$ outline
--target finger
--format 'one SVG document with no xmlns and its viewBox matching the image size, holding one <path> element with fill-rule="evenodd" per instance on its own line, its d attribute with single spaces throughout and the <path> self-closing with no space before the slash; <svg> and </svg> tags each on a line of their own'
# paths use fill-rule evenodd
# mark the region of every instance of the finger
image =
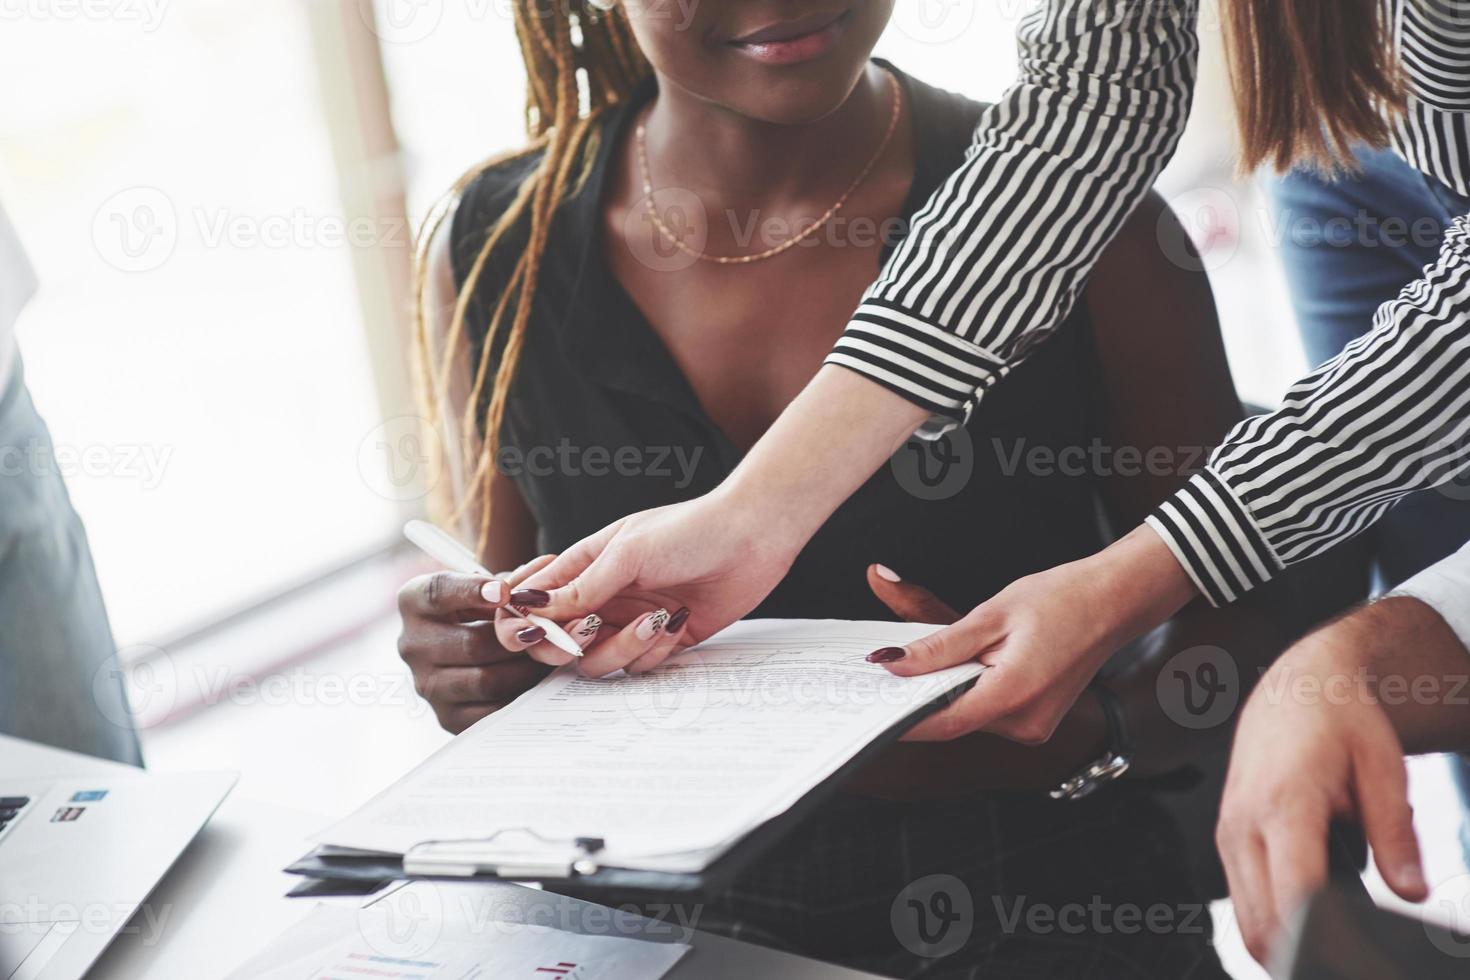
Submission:
<svg viewBox="0 0 1470 980">
<path fill-rule="evenodd" d="M 928 716 L 907 731 L 902 737 L 903 741 L 923 742 L 936 741 L 949 741 L 959 736 L 967 727 L 966 714 L 958 702 Z"/>
<path fill-rule="evenodd" d="M 1277 919 L 1270 924 L 1270 935 L 1265 941 L 1270 944 L 1286 925 L 1286 920 L 1295 915 L 1308 899 L 1325 885 L 1328 877 L 1328 846 L 1330 810 L 1325 803 L 1317 803 L 1305 796 L 1280 803 L 1286 809 L 1265 829 L 1264 840 L 1267 866 L 1272 894 L 1272 903 Z"/>
<path fill-rule="evenodd" d="M 500 706 L 509 702 L 546 674 L 547 667 L 519 655 L 517 660 L 492 667 L 448 667 L 433 671 L 421 681 L 416 681 L 416 688 L 421 696 L 432 704 L 443 706 L 463 704 L 477 704 L 489 707 Z"/>
<path fill-rule="evenodd" d="M 613 626 L 619 629 L 631 623 L 643 615 L 659 607 L 662 603 L 641 598 L 627 597 L 619 597 L 600 607 L 596 612 L 603 619 L 603 635 L 609 635 L 608 627 Z"/>
<path fill-rule="evenodd" d="M 400 589 L 398 596 L 400 610 L 405 617 L 414 616 L 456 622 L 465 622 L 490 619 L 496 610 L 508 601 L 509 591 L 505 583 L 496 578 L 442 571 L 419 576 L 411 580 Z"/>
<path fill-rule="evenodd" d="M 530 655 L 533 660 L 552 666 L 560 666 L 576 658 L 549 643 L 545 643 L 546 631 L 526 618 L 513 606 L 508 606 L 500 611 L 494 624 L 497 640 L 507 650 Z"/>
<path fill-rule="evenodd" d="M 1028 676 L 1011 662 L 1004 661 L 987 668 L 968 691 L 961 694 L 953 703 L 929 716 L 903 736 L 905 741 L 945 741 L 978 731 L 988 731 L 1013 741 L 1031 745 L 1041 744 L 1049 740 L 1061 718 L 1070 710 L 1071 704 L 1058 698 L 1045 685 Z"/>
<path fill-rule="evenodd" d="M 496 576 L 502 579 L 513 588 L 519 586 L 527 580 L 554 562 L 558 556 L 554 554 L 545 554 L 537 557 L 519 566 L 515 570 Z"/>
<path fill-rule="evenodd" d="M 1407 901 L 1418 902 L 1428 897 L 1428 888 L 1408 797 L 1407 770 L 1398 745 L 1359 747 L 1354 759 L 1356 804 L 1365 834 L 1374 854 L 1375 863 L 1389 887 Z"/>
<path fill-rule="evenodd" d="M 583 617 L 564 624 L 564 630 L 585 652 L 596 640 L 603 623 L 603 618 L 594 612 Z"/>
<path fill-rule="evenodd" d="M 584 602 L 578 580 L 590 571 L 604 553 L 605 549 L 622 525 L 621 520 L 581 540 L 525 580 L 523 585 L 551 592 L 553 601 L 549 611 L 554 618 L 565 619 L 585 615 L 600 608 L 604 602 Z M 615 589 L 605 599 L 617 593 Z"/>
<path fill-rule="evenodd" d="M 953 624 L 902 647 L 885 647 L 868 654 L 869 662 L 882 664 L 891 672 L 900 676 L 909 676 L 931 672 L 971 660 L 1001 641 L 1005 636 L 1003 619 L 983 605 Z"/>
<path fill-rule="evenodd" d="M 452 734 L 457 735 L 502 706 L 498 704 L 448 704 L 441 706 L 436 706 L 434 710 L 441 727 Z"/>
<path fill-rule="evenodd" d="M 510 587 L 507 605 L 523 615 L 528 610 L 539 610 L 547 604 L 549 597 L 545 591 L 534 587 L 528 584 L 537 572 L 551 564 L 556 559 L 556 555 L 543 555 L 520 566 L 505 577 Z"/>
<path fill-rule="evenodd" d="M 868 583 L 875 596 L 904 621 L 945 625 L 954 623 L 960 618 L 959 614 L 927 589 L 915 584 L 902 581 L 894 572 L 883 565 L 869 565 L 867 575 Z"/>
<path fill-rule="evenodd" d="M 539 641 L 540 637 L 531 636 L 529 642 L 520 638 L 522 634 L 526 634 L 533 625 L 516 607 L 507 607 L 498 613 L 493 625 L 497 642 L 510 652 L 521 653 L 532 643 Z"/>
<path fill-rule="evenodd" d="M 681 608 L 672 615 L 664 629 L 664 636 L 652 649 L 627 665 L 625 669 L 631 674 L 643 674 L 655 669 L 663 663 L 671 656 L 688 646 L 688 638 L 684 633 L 691 612 L 686 608 Z"/>
<path fill-rule="evenodd" d="M 563 631 L 577 643 L 579 647 L 585 651 L 596 639 L 603 624 L 602 618 L 596 613 L 562 624 Z M 576 659 L 545 638 L 542 630 L 543 638 L 524 651 L 534 659 L 544 664 L 560 665 Z"/>
<path fill-rule="evenodd" d="M 519 653 L 505 649 L 498 639 L 494 622 L 481 622 L 448 625 L 430 622 L 410 631 L 399 645 L 404 660 L 410 664 L 426 663 L 436 666 L 484 666 L 499 663 L 519 657 Z"/>
<path fill-rule="evenodd" d="M 667 609 L 661 608 L 641 617 L 615 635 L 607 637 L 584 656 L 579 664 L 579 672 L 589 677 L 601 677 L 621 669 L 654 649 L 663 638 L 670 616 Z"/>
<path fill-rule="evenodd" d="M 1227 865 L 1227 876 L 1230 881 L 1233 906 L 1244 944 L 1253 957 L 1264 966 L 1267 960 L 1276 917 L 1270 884 L 1264 843 L 1258 835 L 1253 834 L 1232 852 L 1233 858 Z"/>
<path fill-rule="evenodd" d="M 1243 924 L 1240 909 L 1254 900 L 1249 891 L 1246 878 L 1240 866 L 1244 858 L 1243 849 L 1249 840 L 1231 823 L 1229 817 L 1223 813 L 1217 826 L 1215 838 L 1216 850 L 1225 876 L 1228 896 L 1231 901 L 1231 912 L 1236 929 L 1243 931 Z M 1231 798 L 1232 788 L 1227 782 L 1225 793 L 1227 802 Z M 1216 942 L 1223 938 L 1217 930 Z"/>
</svg>

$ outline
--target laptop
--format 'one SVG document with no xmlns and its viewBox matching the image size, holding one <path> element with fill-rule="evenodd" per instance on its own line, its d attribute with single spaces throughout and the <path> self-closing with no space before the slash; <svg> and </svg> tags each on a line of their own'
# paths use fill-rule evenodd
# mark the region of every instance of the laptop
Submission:
<svg viewBox="0 0 1470 980">
<path fill-rule="evenodd" d="M 98 760 L 92 772 L 70 760 L 62 776 L 35 775 L 51 759 L 79 757 L 15 739 L 0 737 L 0 980 L 72 980 L 82 976 L 117 934 L 126 930 L 158 934 L 180 910 L 146 908 L 138 912 L 145 899 L 228 794 L 237 779 L 236 773 L 155 774 Z"/>
<path fill-rule="evenodd" d="M 1470 937 L 1434 922 L 1413 918 L 1376 906 L 1364 893 L 1331 888 L 1313 897 L 1283 938 L 1271 973 L 1286 980 L 1462 980 L 1470 975 Z"/>
</svg>

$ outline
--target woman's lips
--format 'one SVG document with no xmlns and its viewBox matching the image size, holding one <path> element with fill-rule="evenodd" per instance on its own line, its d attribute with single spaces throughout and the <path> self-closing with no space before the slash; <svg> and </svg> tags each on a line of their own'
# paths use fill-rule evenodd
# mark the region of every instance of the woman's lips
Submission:
<svg viewBox="0 0 1470 980">
<path fill-rule="evenodd" d="M 776 25 L 729 42 L 735 49 L 754 60 L 771 65 L 790 65 L 821 57 L 834 48 L 849 22 L 849 11 L 840 14 L 820 16 Z"/>
</svg>

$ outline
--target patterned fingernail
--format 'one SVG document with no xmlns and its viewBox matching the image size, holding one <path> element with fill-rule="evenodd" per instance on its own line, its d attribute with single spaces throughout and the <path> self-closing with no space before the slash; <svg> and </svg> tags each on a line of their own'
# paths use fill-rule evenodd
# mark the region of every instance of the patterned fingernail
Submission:
<svg viewBox="0 0 1470 980">
<path fill-rule="evenodd" d="M 881 564 L 876 564 L 874 570 L 879 577 L 887 581 L 894 583 L 898 583 L 902 581 L 900 576 L 895 572 L 889 568 Z"/>
<path fill-rule="evenodd" d="M 544 628 L 537 626 L 531 626 L 521 630 L 515 635 L 518 641 L 528 645 L 536 643 L 544 639 L 546 634 Z"/>
<path fill-rule="evenodd" d="M 591 614 L 573 627 L 571 631 L 580 644 L 585 647 L 596 634 L 604 621 L 596 614 Z"/>
<path fill-rule="evenodd" d="M 482 587 L 481 594 L 484 600 L 491 603 L 497 604 L 501 602 L 504 594 L 504 584 L 496 579 L 488 582 Z"/>
<path fill-rule="evenodd" d="M 867 656 L 866 660 L 871 663 L 880 664 L 891 663 L 903 659 L 906 655 L 906 651 L 899 647 L 886 647 L 875 651 Z"/>
<path fill-rule="evenodd" d="M 547 592 L 535 589 L 514 590 L 510 595 L 510 601 L 519 606 L 533 608 L 545 606 L 550 603 L 550 597 Z"/>
<path fill-rule="evenodd" d="M 671 635 L 679 632 L 688 620 L 691 612 L 689 608 L 682 607 L 669 618 L 666 628 L 666 632 Z"/>
<path fill-rule="evenodd" d="M 645 618 L 638 626 L 635 631 L 635 635 L 639 640 L 647 642 L 655 638 L 664 628 L 669 620 L 669 614 L 666 608 L 661 608 Z"/>
</svg>

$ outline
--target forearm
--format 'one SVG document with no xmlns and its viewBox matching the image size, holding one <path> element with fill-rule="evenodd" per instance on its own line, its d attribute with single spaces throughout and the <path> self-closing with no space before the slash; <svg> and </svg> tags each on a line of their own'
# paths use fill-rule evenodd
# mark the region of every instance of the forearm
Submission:
<svg viewBox="0 0 1470 980">
<path fill-rule="evenodd" d="M 1293 564 L 1322 553 L 1368 526 L 1404 496 L 1447 482 L 1470 465 L 1463 438 L 1470 411 L 1470 315 L 1464 299 L 1470 292 L 1470 215 L 1456 220 L 1434 265 L 1377 314 L 1374 329 L 1294 386 L 1278 411 L 1242 422 L 1215 451 L 1207 468 L 1148 519 L 1213 604 L 1225 604 Z"/>
<path fill-rule="evenodd" d="M 1262 680 L 1263 695 L 1274 698 L 1320 699 L 1331 705 L 1345 699 L 1362 699 L 1382 707 L 1408 754 L 1470 750 L 1470 652 L 1435 610 L 1414 598 L 1392 597 L 1370 604 L 1302 639 Z"/>
<path fill-rule="evenodd" d="M 782 539 L 797 551 L 847 498 L 876 472 L 927 416 L 926 410 L 857 373 L 832 365 L 824 366 L 784 411 L 717 491 L 740 514 L 748 515 L 761 533 Z"/>
<path fill-rule="evenodd" d="M 1113 649 L 1117 649 L 1162 625 L 1194 599 L 1198 597 L 1198 593 L 1186 572 L 1157 535 L 1146 526 L 1135 529 L 1086 561 L 1107 588 L 1108 602 L 1096 611 L 1098 618 L 1109 622 Z"/>
<path fill-rule="evenodd" d="M 768 536 L 781 538 L 797 551 L 847 498 L 879 469 L 927 416 L 927 411 L 862 375 L 834 365 L 824 366 L 763 436 L 715 493 Z M 1199 594 L 1192 581 L 1159 536 L 1148 527 L 1139 527 L 1088 560 L 1108 587 L 1108 603 L 1096 613 L 1111 622 L 1116 647 L 1160 625 Z"/>
</svg>

